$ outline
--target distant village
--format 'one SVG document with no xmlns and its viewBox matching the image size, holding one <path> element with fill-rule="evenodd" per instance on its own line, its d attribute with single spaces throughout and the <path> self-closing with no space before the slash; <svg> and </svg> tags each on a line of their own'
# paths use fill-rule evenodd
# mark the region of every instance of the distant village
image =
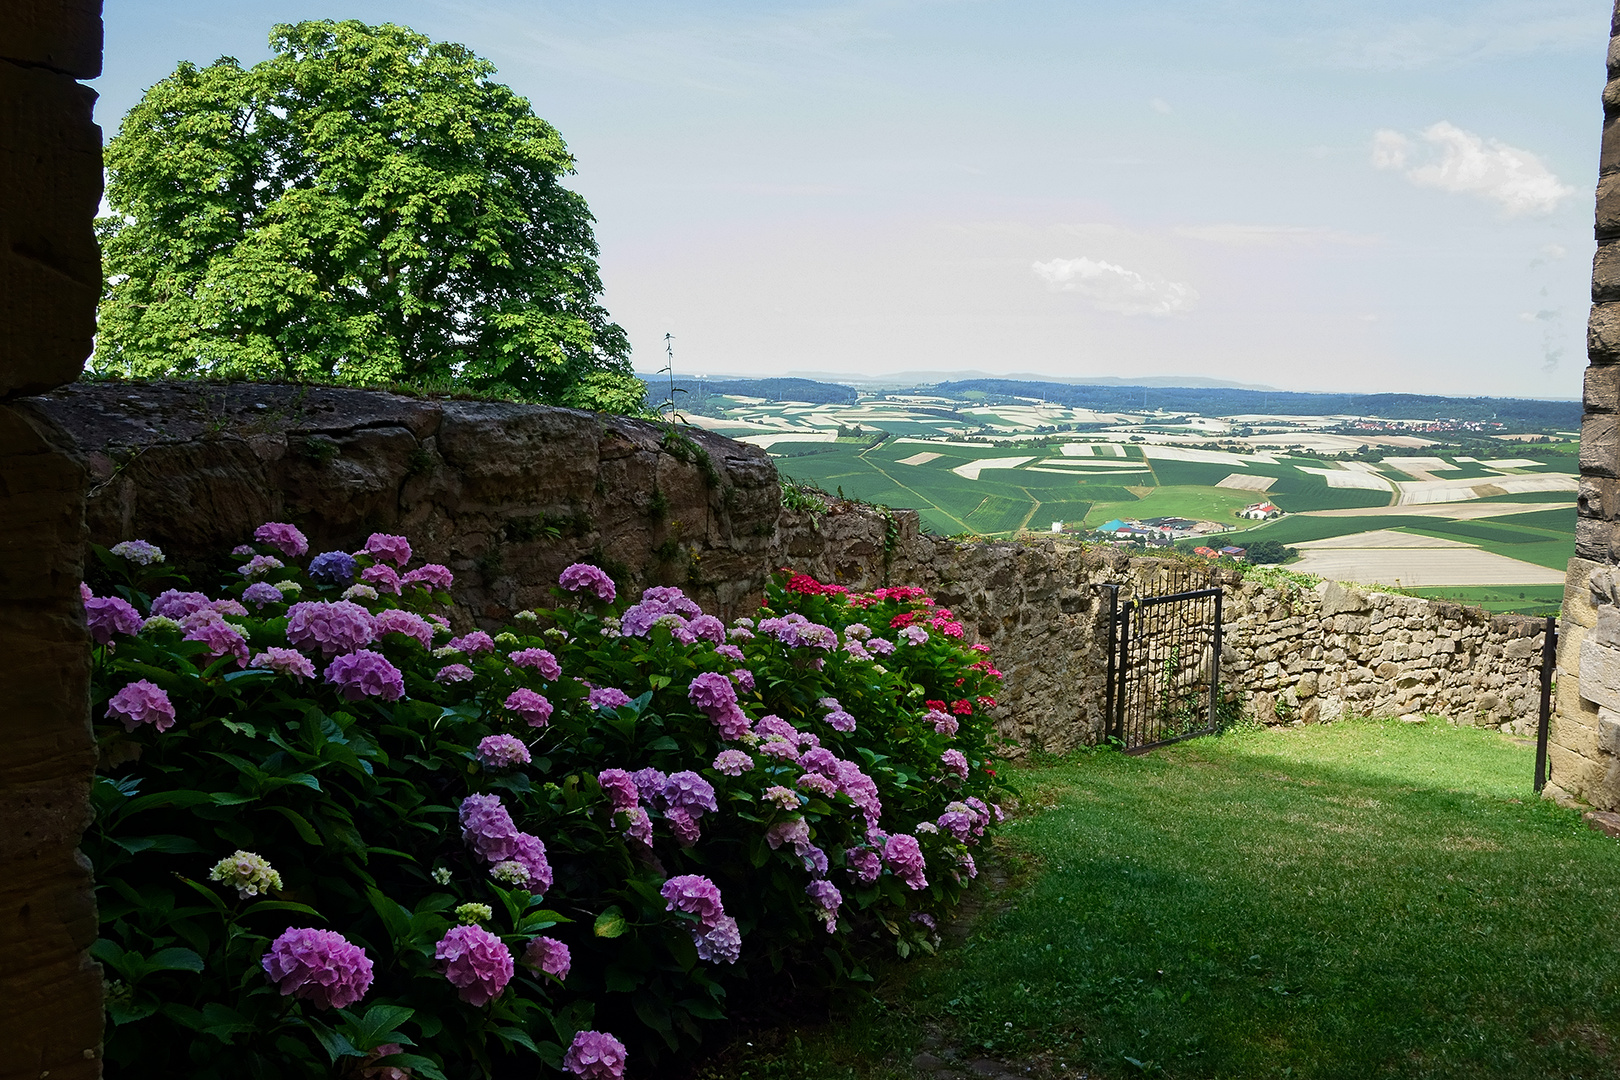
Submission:
<svg viewBox="0 0 1620 1080">
<path fill-rule="evenodd" d="M 1091 540 L 1120 546 L 1143 547 L 1168 547 L 1183 541 L 1214 536 L 1230 531 L 1233 527 L 1219 522 L 1178 517 L 1157 517 L 1146 519 L 1113 519 L 1091 530 L 1071 530 L 1086 532 Z M 1225 558 L 1244 562 L 1248 553 L 1245 547 L 1200 545 L 1191 548 L 1192 553 L 1210 559 Z M 1235 512 L 1236 516 L 1252 521 L 1263 521 L 1281 517 L 1284 512 L 1269 501 L 1250 504 Z M 1054 522 L 1053 532 L 1072 531 L 1064 528 L 1062 523 Z"/>
</svg>

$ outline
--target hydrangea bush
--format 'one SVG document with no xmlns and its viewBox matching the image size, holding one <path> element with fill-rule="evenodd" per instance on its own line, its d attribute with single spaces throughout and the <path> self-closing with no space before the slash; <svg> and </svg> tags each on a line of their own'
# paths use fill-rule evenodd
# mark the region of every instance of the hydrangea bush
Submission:
<svg viewBox="0 0 1620 1080">
<path fill-rule="evenodd" d="M 237 572 L 198 591 L 172 573 L 154 545 L 132 541 L 102 556 L 84 601 L 96 648 L 94 707 L 101 761 L 85 847 L 97 873 L 109 1010 L 108 1059 L 122 1076 L 620 1076 L 643 1073 L 724 1015 L 728 990 L 794 968 L 829 982 L 860 976 L 860 944 L 884 938 L 902 953 L 934 946 L 935 918 L 976 875 L 972 851 L 1001 816 L 986 747 L 999 672 L 951 614 L 914 588 L 855 594 L 801 575 L 778 577 L 756 617 L 722 623 L 673 587 L 653 587 L 628 606 L 602 569 L 577 563 L 561 575 L 556 610 L 519 613 L 504 632 L 452 632 L 446 567 L 415 566 L 406 538 L 374 534 L 361 551 L 315 553 L 293 525 L 268 522 L 233 552 Z"/>
</svg>

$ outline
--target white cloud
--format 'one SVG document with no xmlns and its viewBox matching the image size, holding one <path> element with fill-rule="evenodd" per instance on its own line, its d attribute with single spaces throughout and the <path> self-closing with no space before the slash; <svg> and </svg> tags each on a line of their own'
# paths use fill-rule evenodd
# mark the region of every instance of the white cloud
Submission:
<svg viewBox="0 0 1620 1080">
<path fill-rule="evenodd" d="M 1176 227 L 1173 231 L 1177 235 L 1206 242 L 1235 247 L 1248 247 L 1313 246 L 1327 244 L 1358 246 L 1369 246 L 1382 242 L 1378 237 L 1347 232 L 1326 227 L 1254 225 L 1231 223 L 1218 223 L 1209 225 Z"/>
<path fill-rule="evenodd" d="M 1172 108 L 1169 103 L 1162 98 L 1158 97 L 1153 97 L 1149 103 L 1151 107 L 1155 112 L 1166 115 L 1172 113 Z"/>
<path fill-rule="evenodd" d="M 1189 285 L 1148 276 L 1104 261 L 1081 257 L 1072 259 L 1059 258 L 1033 264 L 1034 273 L 1045 282 L 1052 291 L 1073 292 L 1084 297 L 1100 310 L 1129 315 L 1169 316 L 1187 310 L 1198 300 L 1198 293 Z"/>
<path fill-rule="evenodd" d="M 1421 163 L 1416 163 L 1413 143 L 1398 132 L 1383 129 L 1374 134 L 1371 160 L 1375 168 L 1404 171 L 1404 175 L 1416 185 L 1449 192 L 1471 194 L 1496 203 L 1509 215 L 1551 213 L 1562 199 L 1575 193 L 1575 189 L 1562 183 L 1533 153 L 1475 135 L 1442 120 L 1424 131 L 1422 137 L 1432 150 Z"/>
</svg>

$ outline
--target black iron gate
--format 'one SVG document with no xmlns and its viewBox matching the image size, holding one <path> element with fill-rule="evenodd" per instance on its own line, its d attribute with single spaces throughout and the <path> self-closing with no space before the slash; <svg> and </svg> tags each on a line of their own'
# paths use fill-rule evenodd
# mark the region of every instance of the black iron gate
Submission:
<svg viewBox="0 0 1620 1080">
<path fill-rule="evenodd" d="M 1117 586 L 1107 586 L 1110 590 L 1108 621 L 1110 637 L 1106 700 L 1109 733 L 1130 753 L 1218 730 L 1218 700 L 1222 631 L 1222 589 L 1208 588 L 1120 601 Z"/>
</svg>

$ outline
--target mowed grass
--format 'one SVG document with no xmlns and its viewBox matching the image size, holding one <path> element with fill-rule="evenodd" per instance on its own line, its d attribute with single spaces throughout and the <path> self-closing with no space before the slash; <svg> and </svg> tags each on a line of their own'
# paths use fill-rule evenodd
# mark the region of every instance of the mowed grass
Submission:
<svg viewBox="0 0 1620 1080">
<path fill-rule="evenodd" d="M 1620 846 L 1531 792 L 1532 751 L 1497 734 L 1443 724 L 1356 721 L 1321 727 L 1239 732 L 1180 744 L 1137 759 L 1104 751 L 1013 773 L 1029 807 L 998 841 L 1006 861 L 1025 869 L 964 942 L 888 972 L 869 1001 L 847 1006 L 831 1027 L 807 1027 L 726 1053 L 719 1077 L 913 1076 L 912 1055 L 925 1046 L 966 1073 L 972 1058 L 993 1057 L 1023 1075 L 1114 1077 L 1478 1078 L 1612 1077 L 1620 1072 Z"/>
</svg>

